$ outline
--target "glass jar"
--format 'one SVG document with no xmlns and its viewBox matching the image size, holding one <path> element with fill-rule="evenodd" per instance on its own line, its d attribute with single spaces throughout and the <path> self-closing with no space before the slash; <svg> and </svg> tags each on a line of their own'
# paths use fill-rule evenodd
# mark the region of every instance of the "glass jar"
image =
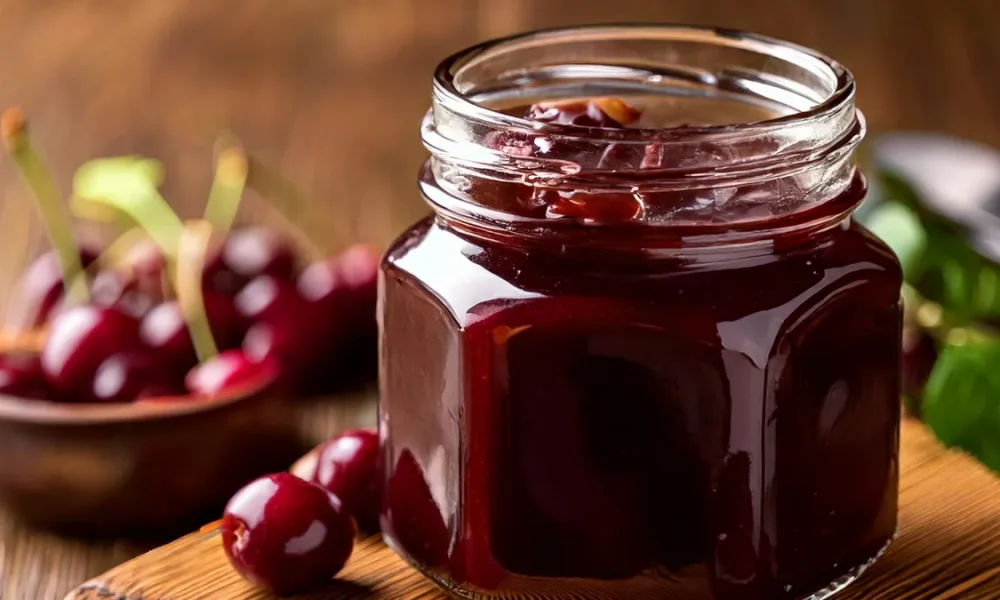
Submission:
<svg viewBox="0 0 1000 600">
<path fill-rule="evenodd" d="M 435 213 L 403 234 L 385 255 L 380 281 L 381 387 L 380 424 L 386 469 L 382 524 L 388 544 L 435 581 L 464 597 L 768 599 L 825 598 L 849 583 L 884 550 L 896 531 L 901 270 L 891 250 L 850 218 L 867 191 L 853 154 L 864 133 L 851 75 L 837 63 L 802 47 L 745 33 L 673 26 L 603 26 L 539 32 L 479 45 L 443 61 L 434 78 L 433 104 L 421 131 L 431 155 L 420 176 L 420 190 Z M 634 126 L 622 130 L 524 119 L 528 104 L 581 97 L 616 97 L 643 112 Z"/>
</svg>

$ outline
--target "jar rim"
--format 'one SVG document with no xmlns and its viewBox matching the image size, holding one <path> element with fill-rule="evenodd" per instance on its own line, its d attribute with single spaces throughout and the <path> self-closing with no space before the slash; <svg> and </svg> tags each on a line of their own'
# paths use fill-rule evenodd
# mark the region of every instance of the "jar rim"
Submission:
<svg viewBox="0 0 1000 600">
<path fill-rule="evenodd" d="M 442 212 L 501 222 L 552 226 L 581 217 L 593 224 L 605 224 L 595 213 L 573 209 L 574 218 L 563 214 L 567 202 L 609 207 L 606 194 L 633 199 L 612 217 L 665 227 L 697 223 L 730 230 L 738 224 L 766 230 L 777 216 L 794 212 L 819 214 L 807 209 L 844 193 L 854 180 L 854 151 L 866 132 L 863 115 L 855 108 L 855 79 L 843 65 L 814 50 L 770 37 L 731 29 L 669 24 L 608 24 L 538 30 L 480 43 L 442 60 L 434 75 L 431 107 L 422 124 L 422 140 L 431 154 L 428 174 L 443 194 L 424 192 L 430 204 Z M 723 109 L 708 122 L 732 117 L 735 122 L 650 129 L 639 126 L 604 128 L 539 122 L 511 114 L 506 108 L 526 105 L 528 99 L 568 99 L 620 95 L 624 100 L 634 95 L 673 96 L 666 119 L 703 118 L 682 108 Z M 744 115 L 775 116 L 754 121 Z"/>
<path fill-rule="evenodd" d="M 595 140 L 606 139 L 621 143 L 648 143 L 652 138 L 661 143 L 669 143 L 671 137 L 683 138 L 684 143 L 699 139 L 717 139 L 735 135 L 743 135 L 787 127 L 790 123 L 815 120 L 839 111 L 854 100 L 856 83 L 852 73 L 839 62 L 824 54 L 804 46 L 777 38 L 737 29 L 663 23 L 610 23 L 541 29 L 488 40 L 455 53 L 440 62 L 433 77 L 433 93 L 436 100 L 448 103 L 451 109 L 467 117 L 491 126 L 545 132 L 559 137 Z M 472 100 L 460 89 L 456 81 L 463 69 L 489 58 L 492 52 L 514 44 L 529 42 L 545 43 L 566 35 L 579 35 L 581 42 L 590 39 L 634 39 L 644 35 L 656 39 L 697 42 L 755 50 L 778 59 L 796 63 L 825 78 L 832 87 L 832 91 L 809 108 L 762 120 L 726 124 L 692 125 L 664 128 L 630 127 L 626 129 L 582 128 L 578 126 L 536 122 L 489 108 Z"/>
</svg>

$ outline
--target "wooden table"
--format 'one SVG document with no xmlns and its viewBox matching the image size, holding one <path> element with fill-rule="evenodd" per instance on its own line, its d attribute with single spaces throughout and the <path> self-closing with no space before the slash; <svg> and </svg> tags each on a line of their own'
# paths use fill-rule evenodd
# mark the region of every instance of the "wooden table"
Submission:
<svg viewBox="0 0 1000 600">
<path fill-rule="evenodd" d="M 1000 598 L 1000 480 L 963 454 L 943 449 L 917 421 L 905 420 L 901 437 L 899 534 L 886 555 L 842 595 L 844 600 L 915 600 L 954 598 L 963 600 Z M 230 566 L 223 553 L 217 531 L 194 533 L 139 557 L 93 579 L 68 595 L 65 600 L 200 600 L 209 598 L 231 600 L 274 600 L 271 596 L 247 584 Z M 305 596 L 302 600 L 444 600 L 448 596 L 404 563 L 375 537 L 359 542 L 349 563 L 330 587 Z"/>
<path fill-rule="evenodd" d="M 325 2 L 254 0 L 77 0 L 6 0 L 0 7 L 0 106 L 21 104 L 33 122 L 34 134 L 64 186 L 78 163 L 98 155 L 138 152 L 162 158 L 169 169 L 165 193 L 185 216 L 199 215 L 209 186 L 211 141 L 221 127 L 233 128 L 253 151 L 285 171 L 315 199 L 308 230 L 322 247 L 333 250 L 357 239 L 384 244 L 427 210 L 415 193 L 414 175 L 425 154 L 418 137 L 418 121 L 428 106 L 430 75 L 438 59 L 478 40 L 532 28 L 605 21 L 672 21 L 752 29 L 818 48 L 847 63 L 859 80 L 859 101 L 874 133 L 897 128 L 937 129 L 1000 146 L 1000 38 L 996 34 L 1000 5 L 993 0 L 838 0 L 612 0 L 378 0 Z M 74 585 L 133 555 L 138 548 L 123 541 L 86 545 L 32 532 L 0 513 L 0 599 L 9 600 L 60 598 Z M 20 266 L 46 244 L 33 209 L 8 162 L 0 159 L 0 308 L 5 304 Z M 347 424 L 337 411 L 314 425 L 328 433 Z M 248 221 L 263 218 L 260 203 L 250 198 L 244 212 Z M 83 229 L 85 237 L 103 235 L 101 230 Z M 954 539 L 948 528 L 942 526 L 943 540 Z"/>
</svg>

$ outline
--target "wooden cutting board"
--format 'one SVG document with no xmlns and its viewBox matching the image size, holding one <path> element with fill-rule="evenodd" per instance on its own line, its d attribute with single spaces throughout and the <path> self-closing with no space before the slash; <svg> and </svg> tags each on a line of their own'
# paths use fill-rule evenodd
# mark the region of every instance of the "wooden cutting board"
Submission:
<svg viewBox="0 0 1000 600">
<path fill-rule="evenodd" d="M 902 442 L 899 536 L 887 554 L 837 600 L 986 599 L 1000 599 L 1000 480 L 966 455 L 942 448 L 920 424 L 908 420 L 903 423 Z M 264 600 L 272 597 L 248 585 L 229 566 L 220 545 L 218 532 L 194 533 L 127 562 L 85 583 L 67 596 L 65 600 Z M 329 600 L 381 598 L 394 600 L 443 599 L 448 596 L 395 556 L 376 536 L 359 542 L 349 563 L 330 587 L 298 598 Z"/>
</svg>

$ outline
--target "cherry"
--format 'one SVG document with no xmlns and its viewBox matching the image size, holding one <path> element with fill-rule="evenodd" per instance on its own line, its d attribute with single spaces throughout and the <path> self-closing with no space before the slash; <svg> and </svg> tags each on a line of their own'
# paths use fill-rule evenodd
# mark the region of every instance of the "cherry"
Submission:
<svg viewBox="0 0 1000 600">
<path fill-rule="evenodd" d="M 243 352 L 236 350 L 229 350 L 221 353 L 206 362 L 199 364 L 189 371 L 185 379 L 186 388 L 192 393 L 209 396 L 214 396 L 228 389 L 233 388 L 248 386 L 274 376 L 277 370 L 276 366 L 269 360 L 257 362 L 251 361 Z"/>
<path fill-rule="evenodd" d="M 47 399 L 50 395 L 43 371 L 42 370 L 39 357 L 32 354 L 10 354 L 0 357 L 0 394 L 35 399 Z"/>
<path fill-rule="evenodd" d="M 83 401 L 92 401 L 92 383 L 97 370 L 103 361 L 113 354 L 138 345 L 138 320 L 116 309 L 91 305 L 79 305 L 63 309 L 53 321 L 41 355 L 41 366 L 49 382 L 55 390 L 65 397 L 74 397 Z"/>
<path fill-rule="evenodd" d="M 32 315 L 31 324 L 37 326 L 47 322 L 62 298 L 64 293 L 64 287 L 61 268 L 57 254 L 53 251 L 49 251 L 37 258 L 24 272 L 22 282 L 22 299 L 26 303 L 25 308 Z M 97 252 L 88 248 L 81 248 L 80 253 L 82 262 L 84 266 L 91 264 L 98 256 Z"/>
<path fill-rule="evenodd" d="M 280 595 L 288 595 L 313 590 L 329 582 L 343 567 L 352 552 L 357 529 L 353 520 L 336 496 L 318 486 L 287 473 L 278 473 L 257 479 L 236 493 L 226 506 L 221 525 L 222 546 L 229 560 L 238 572 L 254 584 Z"/>
<path fill-rule="evenodd" d="M 98 369 L 94 378 L 92 394 L 95 399 L 101 402 L 127 402 L 157 396 L 179 396 L 186 392 L 178 377 L 168 370 L 162 368 L 150 353 L 133 351 L 115 354 L 105 360 Z"/>
<path fill-rule="evenodd" d="M 408 554 L 418 562 L 429 567 L 441 566 L 448 560 L 449 542 L 449 531 L 440 510 L 431 493 L 430 488 L 416 459 L 408 449 L 404 449 L 398 459 L 388 482 L 386 496 L 386 515 L 395 539 Z"/>
<path fill-rule="evenodd" d="M 152 241 L 142 241 L 128 248 L 119 262 L 112 267 L 101 270 L 94 278 L 91 288 L 92 295 L 95 303 L 105 306 L 114 306 L 137 318 L 141 318 L 156 304 L 164 299 L 165 259 L 159 247 Z"/>
<path fill-rule="evenodd" d="M 235 231 L 230 234 L 219 253 L 209 260 L 204 270 L 204 282 L 207 287 L 223 293 L 232 294 L 236 292 L 247 282 L 261 275 L 268 275 L 281 279 L 289 279 L 294 276 L 296 268 L 296 256 L 290 246 L 277 234 L 271 230 L 263 227 L 255 227 Z"/>
<path fill-rule="evenodd" d="M 357 429 L 347 431 L 325 442 L 319 450 L 315 467 L 310 480 L 339 497 L 348 511 L 353 515 L 361 528 L 370 531 L 377 531 L 380 506 L 379 439 L 376 429 Z"/>
<path fill-rule="evenodd" d="M 379 253 L 369 246 L 355 245 L 335 259 L 312 264 L 301 273 L 294 288 L 272 277 L 257 278 L 237 296 L 237 305 L 243 314 L 258 320 L 248 331 L 243 343 L 243 351 L 254 361 L 271 359 L 281 366 L 283 384 L 299 393 L 315 393 L 329 391 L 337 382 L 344 383 L 344 375 L 365 373 L 367 367 L 376 362 L 376 338 L 375 310 Z"/>
<path fill-rule="evenodd" d="M 301 301 L 297 294 L 294 284 L 271 275 L 261 275 L 250 281 L 235 297 L 234 302 L 237 313 L 246 319 L 254 321 L 267 321 L 277 319 L 283 314 L 296 310 Z"/>
<path fill-rule="evenodd" d="M 157 356 L 167 364 L 184 369 L 190 368 L 198 363 L 191 337 L 180 306 L 177 301 L 171 300 L 157 305 L 146 314 L 140 325 L 139 335 L 142 342 L 154 350 Z M 206 311 L 214 339 L 218 347 L 223 350 L 231 349 L 239 346 L 246 330 L 246 322 L 237 312 L 231 299 L 219 293 L 205 291 L 203 297 Z"/>
</svg>

